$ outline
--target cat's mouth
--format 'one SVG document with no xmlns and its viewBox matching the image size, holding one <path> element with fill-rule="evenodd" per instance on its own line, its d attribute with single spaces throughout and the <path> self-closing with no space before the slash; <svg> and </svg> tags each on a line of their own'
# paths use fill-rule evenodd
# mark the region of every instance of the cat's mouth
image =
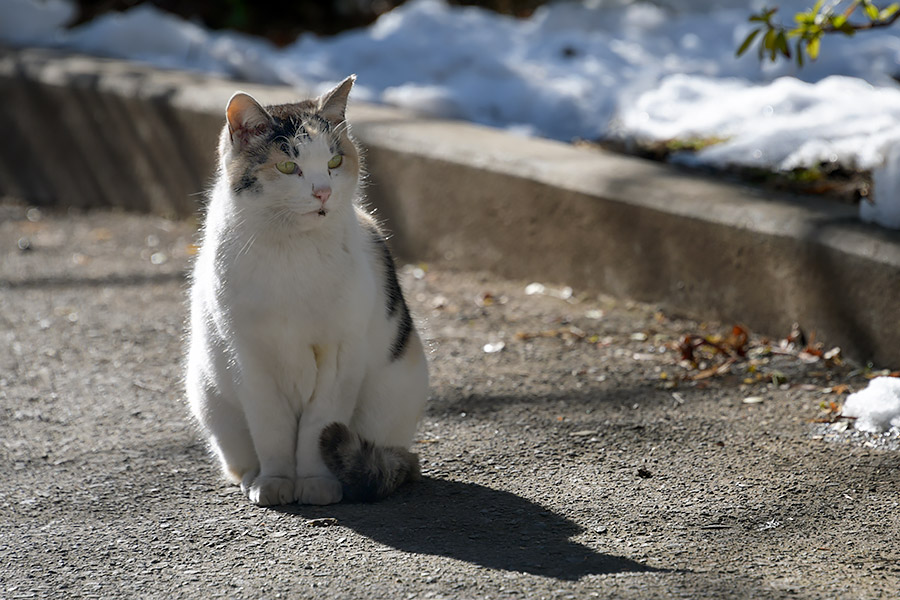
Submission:
<svg viewBox="0 0 900 600">
<path fill-rule="evenodd" d="M 300 214 L 301 217 L 312 217 L 316 216 L 323 217 L 328 214 L 329 210 L 323 207 L 305 212 Z"/>
</svg>

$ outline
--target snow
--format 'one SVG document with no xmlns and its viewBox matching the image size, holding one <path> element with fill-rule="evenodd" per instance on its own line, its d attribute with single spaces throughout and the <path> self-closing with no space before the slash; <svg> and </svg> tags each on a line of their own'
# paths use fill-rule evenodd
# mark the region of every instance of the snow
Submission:
<svg viewBox="0 0 900 600">
<path fill-rule="evenodd" d="M 878 377 L 871 380 L 866 388 L 849 396 L 844 404 L 842 415 L 846 417 L 855 417 L 854 426 L 858 430 L 870 432 L 885 432 L 892 428 L 900 428 L 900 379 L 891 377 Z"/>
<path fill-rule="evenodd" d="M 815 83 L 808 83 L 792 77 L 781 77 L 764 86 L 737 79 L 722 80 L 699 76 L 673 75 L 662 80 L 657 88 L 645 93 L 631 106 L 621 110 L 622 126 L 629 135 L 652 139 L 693 138 L 727 138 L 725 142 L 709 146 L 692 158 L 703 163 L 724 166 L 731 164 L 789 170 L 837 161 L 849 168 L 868 170 L 877 169 L 886 163 L 886 155 L 900 138 L 900 91 L 872 85 L 861 79 L 842 76 L 829 76 Z M 728 111 L 720 110 L 721 105 L 728 106 Z"/>
<path fill-rule="evenodd" d="M 62 27 L 74 17 L 75 11 L 74 5 L 65 0 L 48 0 L 44 2 L 35 2 L 31 0 L 4 0 L 4 4 L 0 8 L 0 41 L 14 45 L 43 45 L 52 44 L 60 33 Z"/>
<path fill-rule="evenodd" d="M 267 83 L 282 83 L 321 91 L 351 73 L 359 74 L 355 98 L 409 108 L 436 117 L 455 118 L 561 140 L 611 138 L 659 141 L 675 138 L 723 139 L 694 155 L 675 156 L 675 160 L 723 166 L 738 165 L 788 170 L 828 163 L 874 171 L 873 202 L 861 202 L 862 219 L 900 229 L 900 88 L 892 76 L 900 74 L 900 39 L 891 28 L 846 37 L 833 35 L 824 40 L 820 59 L 801 69 L 789 61 L 760 64 L 753 51 L 738 60 L 734 51 L 752 27 L 746 19 L 762 2 L 691 0 L 634 3 L 627 0 L 590 0 L 545 4 L 528 19 L 516 19 L 473 7 L 450 7 L 442 0 L 413 0 L 379 18 L 372 26 L 325 38 L 307 34 L 281 50 L 264 41 L 231 32 L 214 32 L 145 4 L 120 14 L 110 13 L 71 30 L 63 27 L 76 11 L 67 0 L 4 0 L 0 6 L 0 42 L 16 45 L 41 45 L 140 60 L 164 67 L 195 70 Z M 806 8 L 811 0 L 780 0 L 782 21 L 790 22 L 793 11 Z"/>
</svg>

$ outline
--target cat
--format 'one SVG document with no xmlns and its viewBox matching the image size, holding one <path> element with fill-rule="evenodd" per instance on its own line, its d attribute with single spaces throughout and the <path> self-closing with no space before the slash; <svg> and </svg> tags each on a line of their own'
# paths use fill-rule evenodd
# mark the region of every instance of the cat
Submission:
<svg viewBox="0 0 900 600">
<path fill-rule="evenodd" d="M 420 478 L 418 456 L 408 450 L 429 393 L 426 355 L 402 293 L 386 238 L 375 219 L 361 206 L 360 151 L 350 135 L 345 113 L 354 75 L 320 97 L 296 103 L 263 107 L 249 95 L 238 91 L 228 102 L 218 148 L 219 168 L 211 193 L 192 275 L 186 377 L 188 404 L 227 475 L 255 505 L 322 504 L 383 498 L 407 481 Z"/>
</svg>

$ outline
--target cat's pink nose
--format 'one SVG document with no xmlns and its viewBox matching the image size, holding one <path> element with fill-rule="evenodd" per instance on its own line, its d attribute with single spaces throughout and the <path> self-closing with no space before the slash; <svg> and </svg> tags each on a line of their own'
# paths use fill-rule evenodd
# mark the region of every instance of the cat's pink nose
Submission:
<svg viewBox="0 0 900 600">
<path fill-rule="evenodd" d="M 313 188 L 313 195 L 324 205 L 330 197 L 332 191 L 330 187 L 324 187 L 320 188 Z"/>
</svg>

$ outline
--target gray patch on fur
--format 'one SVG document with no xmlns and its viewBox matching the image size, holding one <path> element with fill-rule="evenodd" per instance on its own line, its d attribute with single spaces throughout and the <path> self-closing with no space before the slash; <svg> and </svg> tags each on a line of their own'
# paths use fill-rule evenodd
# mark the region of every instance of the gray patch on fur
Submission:
<svg viewBox="0 0 900 600">
<path fill-rule="evenodd" d="M 404 302 L 397 333 L 391 347 L 391 352 L 392 360 L 397 360 L 402 356 L 408 344 L 413 328 L 412 318 Z"/>
<path fill-rule="evenodd" d="M 271 150 L 276 149 L 290 158 L 296 159 L 299 155 L 299 146 L 312 140 L 314 136 L 324 136 L 333 154 L 345 154 L 342 144 L 343 128 L 338 124 L 334 124 L 316 112 L 317 106 L 313 100 L 290 104 L 274 105 L 264 107 L 270 118 L 268 123 L 260 127 L 259 135 L 255 135 L 241 149 L 244 165 L 248 167 L 238 180 L 233 182 L 233 193 L 239 194 L 247 190 L 260 191 L 260 186 L 255 174 L 258 167 L 270 160 Z"/>
<path fill-rule="evenodd" d="M 233 190 L 235 194 L 239 194 L 244 191 L 250 189 L 255 191 L 258 190 L 260 186 L 256 177 L 250 175 L 249 171 L 244 174 L 235 186 Z"/>
<path fill-rule="evenodd" d="M 269 106 L 265 108 L 272 117 L 273 123 L 267 141 L 272 143 L 278 140 L 282 140 L 281 150 L 292 157 L 297 155 L 296 150 L 291 142 L 295 140 L 302 142 L 310 141 L 313 135 L 327 135 L 332 147 L 338 145 L 339 140 L 334 139 L 332 125 L 328 120 L 315 112 L 315 104 L 309 101 L 299 103 Z"/>
<path fill-rule="evenodd" d="M 363 439 L 343 424 L 335 422 L 324 428 L 320 436 L 320 449 L 324 462 L 342 484 L 344 499 L 351 502 L 370 502 L 384 498 L 408 481 L 414 481 L 421 478 L 418 455 L 404 448 L 398 447 L 381 447 Z"/>
<path fill-rule="evenodd" d="M 396 333 L 390 349 L 392 361 L 401 358 L 408 344 L 413 328 L 412 318 L 398 280 L 394 260 L 383 234 L 373 225 L 366 225 L 374 245 L 378 247 L 383 267 L 384 277 L 384 289 L 386 300 L 387 315 L 389 319 L 397 316 L 398 320 Z"/>
</svg>

